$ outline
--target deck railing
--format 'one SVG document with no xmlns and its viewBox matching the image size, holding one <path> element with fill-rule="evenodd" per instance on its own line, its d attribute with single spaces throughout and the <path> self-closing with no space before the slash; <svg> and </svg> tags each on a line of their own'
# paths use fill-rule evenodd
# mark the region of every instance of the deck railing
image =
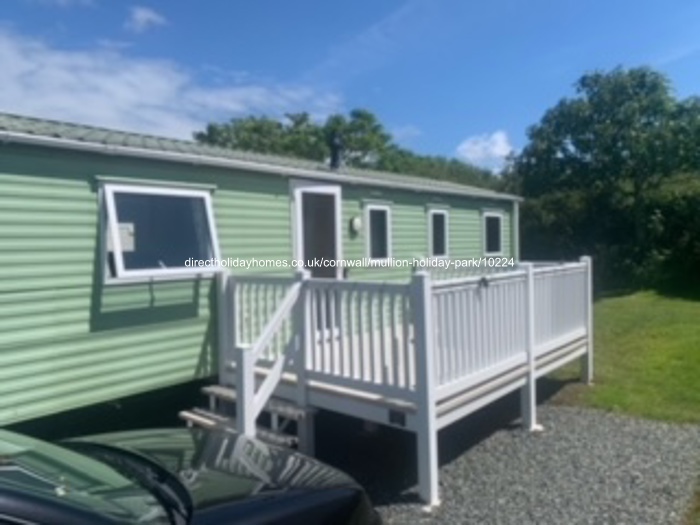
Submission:
<svg viewBox="0 0 700 525">
<path fill-rule="evenodd" d="M 406 397 L 407 393 L 415 390 L 416 376 L 415 347 L 412 340 L 413 332 L 411 318 L 409 285 L 401 284 L 322 280 L 309 280 L 307 290 L 309 338 L 307 342 L 306 367 L 308 378 L 323 381 L 331 381 L 339 385 L 388 396 Z"/>
<path fill-rule="evenodd" d="M 223 294 L 220 305 L 225 305 L 220 313 L 220 343 L 228 347 L 227 355 L 231 355 L 235 368 L 235 383 L 238 391 L 237 426 L 244 435 L 255 436 L 256 420 L 277 387 L 287 364 L 292 361 L 303 362 L 304 345 L 303 332 L 303 316 L 299 313 L 303 306 L 304 281 L 308 278 L 308 272 L 301 270 L 292 281 L 279 281 L 277 277 L 270 280 L 241 280 L 237 282 L 226 273 L 220 276 L 220 288 Z M 270 365 L 267 374 L 260 385 L 256 385 L 255 367 L 258 360 L 266 360 Z M 244 337 L 256 334 L 253 344 L 241 343 L 241 333 Z M 257 308 L 245 300 L 252 296 L 261 300 Z M 234 328 L 227 334 L 221 330 L 221 322 Z M 279 293 L 283 288 L 284 296 Z M 256 291 L 252 295 L 251 288 Z M 270 316 L 264 315 L 271 311 Z M 306 387 L 300 383 L 300 388 Z"/>
<path fill-rule="evenodd" d="M 232 284 L 232 289 L 235 313 L 233 330 L 236 337 L 236 346 L 249 346 L 255 343 L 263 332 L 266 324 L 272 317 L 294 284 L 294 279 L 288 277 L 255 275 L 257 276 L 234 276 Z M 290 316 L 282 320 L 283 326 L 276 332 L 274 340 L 263 350 L 262 358 L 272 361 L 284 350 L 292 333 L 292 320 Z"/>
<path fill-rule="evenodd" d="M 521 263 L 511 270 L 471 276 L 434 278 L 427 272 L 415 273 L 408 284 L 302 278 L 239 277 L 223 279 L 219 338 L 223 349 L 221 359 L 235 362 L 233 377 L 224 364 L 224 382 L 234 382 L 239 392 L 238 406 L 243 408 L 246 428 L 250 428 L 264 403 L 276 386 L 286 366 L 295 374 L 299 404 L 306 405 L 311 384 L 334 387 L 337 392 L 355 391 L 412 405 L 418 447 L 419 493 L 430 504 L 437 502 L 437 431 L 478 407 L 521 387 L 524 422 L 529 429 L 537 429 L 535 384 L 538 376 L 582 355 L 585 380 L 592 377 L 592 273 L 590 258 L 582 258 L 580 262 L 560 264 Z M 267 363 L 267 380 L 256 394 L 254 362 Z"/>
<path fill-rule="evenodd" d="M 488 257 L 488 258 L 468 260 L 458 260 L 454 259 L 445 261 L 447 267 L 433 266 L 427 267 L 426 270 L 430 275 L 432 281 L 458 280 L 472 278 L 481 278 L 485 276 L 502 274 L 512 272 L 521 268 L 520 263 L 513 263 L 513 259 L 498 257 Z M 415 267 L 415 272 L 421 271 L 420 267 Z M 442 261 L 434 261 L 438 263 Z"/>
<path fill-rule="evenodd" d="M 480 373 L 498 366 L 525 362 L 527 318 L 526 313 L 526 279 L 524 271 L 497 274 L 486 278 L 468 278 L 432 282 L 432 286 L 436 355 L 437 385 L 442 386 L 457 382 L 478 382 Z"/>
<path fill-rule="evenodd" d="M 586 335 L 587 280 L 587 268 L 585 262 L 547 266 L 534 268 L 535 306 L 535 341 L 538 353 L 545 352 L 563 338 Z"/>
<path fill-rule="evenodd" d="M 278 311 L 294 288 L 307 336 L 302 361 L 307 378 L 392 396 L 410 397 L 416 388 L 415 305 L 416 295 L 411 292 L 413 284 L 307 279 L 303 286 L 288 277 L 245 276 L 232 278 L 230 299 L 235 316 L 231 348 L 246 347 L 257 343 L 256 356 L 272 365 L 285 350 L 295 335 L 295 320 L 288 307 L 283 315 Z M 559 264 L 519 264 L 515 270 L 494 272 L 486 275 L 434 279 L 432 275 L 427 280 L 431 292 L 432 334 L 435 362 L 435 384 L 446 395 L 504 369 L 526 363 L 528 359 L 528 322 L 533 321 L 534 354 L 540 355 L 571 340 L 584 337 L 588 331 L 589 299 L 589 268 L 585 262 Z M 528 279 L 532 279 L 533 307 L 531 313 Z M 275 330 L 265 332 L 276 313 Z M 259 344 L 264 334 L 264 344 Z"/>
<path fill-rule="evenodd" d="M 529 329 L 533 330 L 533 353 L 539 355 L 585 336 L 587 331 L 587 289 L 588 267 L 584 261 L 553 266 L 537 267 L 524 263 L 517 270 L 484 276 L 434 281 L 432 285 L 436 356 L 437 384 L 444 396 L 466 388 L 498 373 L 528 362 Z M 533 298 L 529 297 L 531 283 Z"/>
</svg>

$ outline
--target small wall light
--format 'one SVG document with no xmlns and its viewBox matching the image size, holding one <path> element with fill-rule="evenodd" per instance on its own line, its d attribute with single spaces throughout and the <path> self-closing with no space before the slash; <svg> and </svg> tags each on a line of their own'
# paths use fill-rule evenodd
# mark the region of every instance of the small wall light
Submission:
<svg viewBox="0 0 700 525">
<path fill-rule="evenodd" d="M 358 235 L 362 228 L 362 221 L 360 216 L 355 216 L 351 218 L 349 223 L 350 231 L 353 235 Z"/>
</svg>

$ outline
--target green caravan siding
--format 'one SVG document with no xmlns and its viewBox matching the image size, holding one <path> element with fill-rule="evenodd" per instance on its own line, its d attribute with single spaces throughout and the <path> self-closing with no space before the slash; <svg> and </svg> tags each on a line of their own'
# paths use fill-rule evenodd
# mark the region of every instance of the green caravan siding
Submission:
<svg viewBox="0 0 700 525">
<path fill-rule="evenodd" d="M 410 192 L 388 191 L 359 187 L 345 187 L 343 191 L 343 211 L 344 259 L 360 259 L 368 257 L 367 244 L 369 227 L 365 207 L 369 204 L 377 204 L 388 205 L 391 210 L 391 244 L 390 251 L 392 259 L 410 259 L 425 255 L 427 243 L 425 223 L 425 201 L 420 194 Z M 360 269 L 350 268 L 348 274 L 351 279 L 391 280 L 407 279 L 411 272 L 409 267 L 393 268 L 380 266 Z M 349 223 L 353 216 L 361 216 L 362 226 L 360 234 L 354 235 L 350 232 Z"/>
<path fill-rule="evenodd" d="M 367 256 L 367 243 L 368 227 L 365 211 L 366 204 L 382 204 L 391 207 L 392 258 L 406 260 L 427 258 L 430 252 L 429 241 L 429 209 L 447 210 L 448 214 L 448 255 L 450 259 L 480 258 L 484 253 L 482 212 L 497 211 L 503 214 L 502 230 L 504 255 L 512 256 L 512 203 L 465 197 L 458 197 L 394 190 L 379 191 L 374 188 L 343 187 L 343 256 L 347 259 L 360 259 Z M 350 279 L 395 280 L 407 279 L 411 272 L 409 267 L 378 267 L 348 270 Z M 349 227 L 350 220 L 357 215 L 362 218 L 362 228 L 359 234 L 352 234 Z"/>
<path fill-rule="evenodd" d="M 447 209 L 449 216 L 449 259 L 463 259 L 478 258 L 484 255 L 484 231 L 483 212 L 499 212 L 503 215 L 502 228 L 503 256 L 511 257 L 513 252 L 512 223 L 512 203 L 507 202 L 489 201 L 479 199 L 459 198 L 460 199 L 449 199 L 447 208 L 437 204 L 430 206 L 439 209 Z"/>
<path fill-rule="evenodd" d="M 98 176 L 142 184 L 152 182 L 167 185 L 199 184 L 214 188 L 213 201 L 215 220 L 222 258 L 238 261 L 290 261 L 293 255 L 290 186 L 288 178 L 226 169 L 10 144 L 0 144 L 0 426 L 214 375 L 217 370 L 217 321 L 214 288 L 210 279 L 123 285 L 102 286 L 98 192 Z M 498 210 L 504 212 L 503 235 L 505 250 L 511 253 L 511 202 L 345 185 L 342 189 L 343 258 L 366 258 L 365 204 L 379 203 L 391 206 L 392 256 L 398 259 L 426 258 L 428 252 L 428 210 L 433 206 L 449 209 L 449 257 L 477 257 L 483 254 L 482 212 Z M 264 300 L 255 295 L 243 315 L 247 327 L 254 334 L 272 312 L 276 299 Z M 349 279 L 406 280 L 411 268 L 350 268 Z M 256 264 L 248 268 L 230 267 L 232 274 L 292 274 L 292 268 L 282 269 Z M 347 224 L 357 214 L 363 219 L 362 231 L 353 237 Z"/>
<path fill-rule="evenodd" d="M 239 267 L 230 267 L 231 272 L 235 274 L 280 273 L 291 274 L 291 268 L 281 269 L 270 265 L 277 261 L 291 261 L 293 254 L 292 244 L 291 205 L 288 181 L 282 177 L 272 177 L 261 174 L 254 175 L 226 176 L 217 179 L 218 188 L 214 195 L 214 209 L 222 257 L 254 263 L 249 268 Z"/>
<path fill-rule="evenodd" d="M 214 210 L 223 257 L 289 258 L 291 254 L 290 208 L 286 179 L 208 168 L 9 145 L 0 146 L 0 426 L 212 375 L 216 370 L 216 315 L 211 280 L 100 287 L 99 221 L 96 175 L 126 179 L 215 185 Z"/>
</svg>

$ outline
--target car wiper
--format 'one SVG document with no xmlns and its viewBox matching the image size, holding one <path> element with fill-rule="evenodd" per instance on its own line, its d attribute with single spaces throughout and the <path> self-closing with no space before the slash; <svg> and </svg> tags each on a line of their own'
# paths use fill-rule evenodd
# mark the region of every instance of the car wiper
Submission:
<svg viewBox="0 0 700 525">
<path fill-rule="evenodd" d="M 166 509 L 174 525 L 188 525 L 191 513 L 184 504 L 173 489 L 169 485 L 164 478 L 165 477 L 158 474 L 149 466 L 144 474 L 144 479 L 139 480 L 144 488 L 150 491 Z"/>
</svg>

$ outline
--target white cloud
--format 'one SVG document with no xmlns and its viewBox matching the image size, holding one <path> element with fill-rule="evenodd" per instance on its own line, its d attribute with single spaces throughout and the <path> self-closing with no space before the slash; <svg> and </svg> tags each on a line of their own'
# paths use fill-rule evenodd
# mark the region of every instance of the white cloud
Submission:
<svg viewBox="0 0 700 525">
<path fill-rule="evenodd" d="M 0 30 L 0 62 L 3 66 L 3 79 L 0 83 L 0 111 L 69 121 L 180 138 L 191 138 L 192 132 L 203 128 L 207 122 L 251 114 L 264 114 L 279 116 L 286 112 L 306 110 L 314 114 L 326 115 L 341 109 L 341 98 L 334 93 L 317 91 L 311 87 L 269 83 L 221 84 L 214 88 L 200 81 L 190 71 L 171 61 L 136 58 L 116 49 L 97 48 L 83 51 L 56 49 L 38 40 Z"/>
<path fill-rule="evenodd" d="M 456 150 L 457 157 L 468 162 L 484 168 L 496 171 L 503 167 L 504 162 L 507 156 L 514 151 L 506 132 L 501 129 L 492 133 L 469 137 L 460 143 Z"/>
<path fill-rule="evenodd" d="M 133 6 L 130 10 L 129 18 L 127 20 L 125 24 L 126 29 L 135 33 L 142 33 L 154 27 L 163 26 L 167 24 L 167 19 L 161 14 L 150 8 L 142 6 Z"/>
<path fill-rule="evenodd" d="M 125 50 L 133 46 L 133 43 L 128 41 L 108 39 L 109 38 L 103 38 L 97 40 L 96 44 L 100 47 L 107 50 L 120 51 Z"/>
</svg>

